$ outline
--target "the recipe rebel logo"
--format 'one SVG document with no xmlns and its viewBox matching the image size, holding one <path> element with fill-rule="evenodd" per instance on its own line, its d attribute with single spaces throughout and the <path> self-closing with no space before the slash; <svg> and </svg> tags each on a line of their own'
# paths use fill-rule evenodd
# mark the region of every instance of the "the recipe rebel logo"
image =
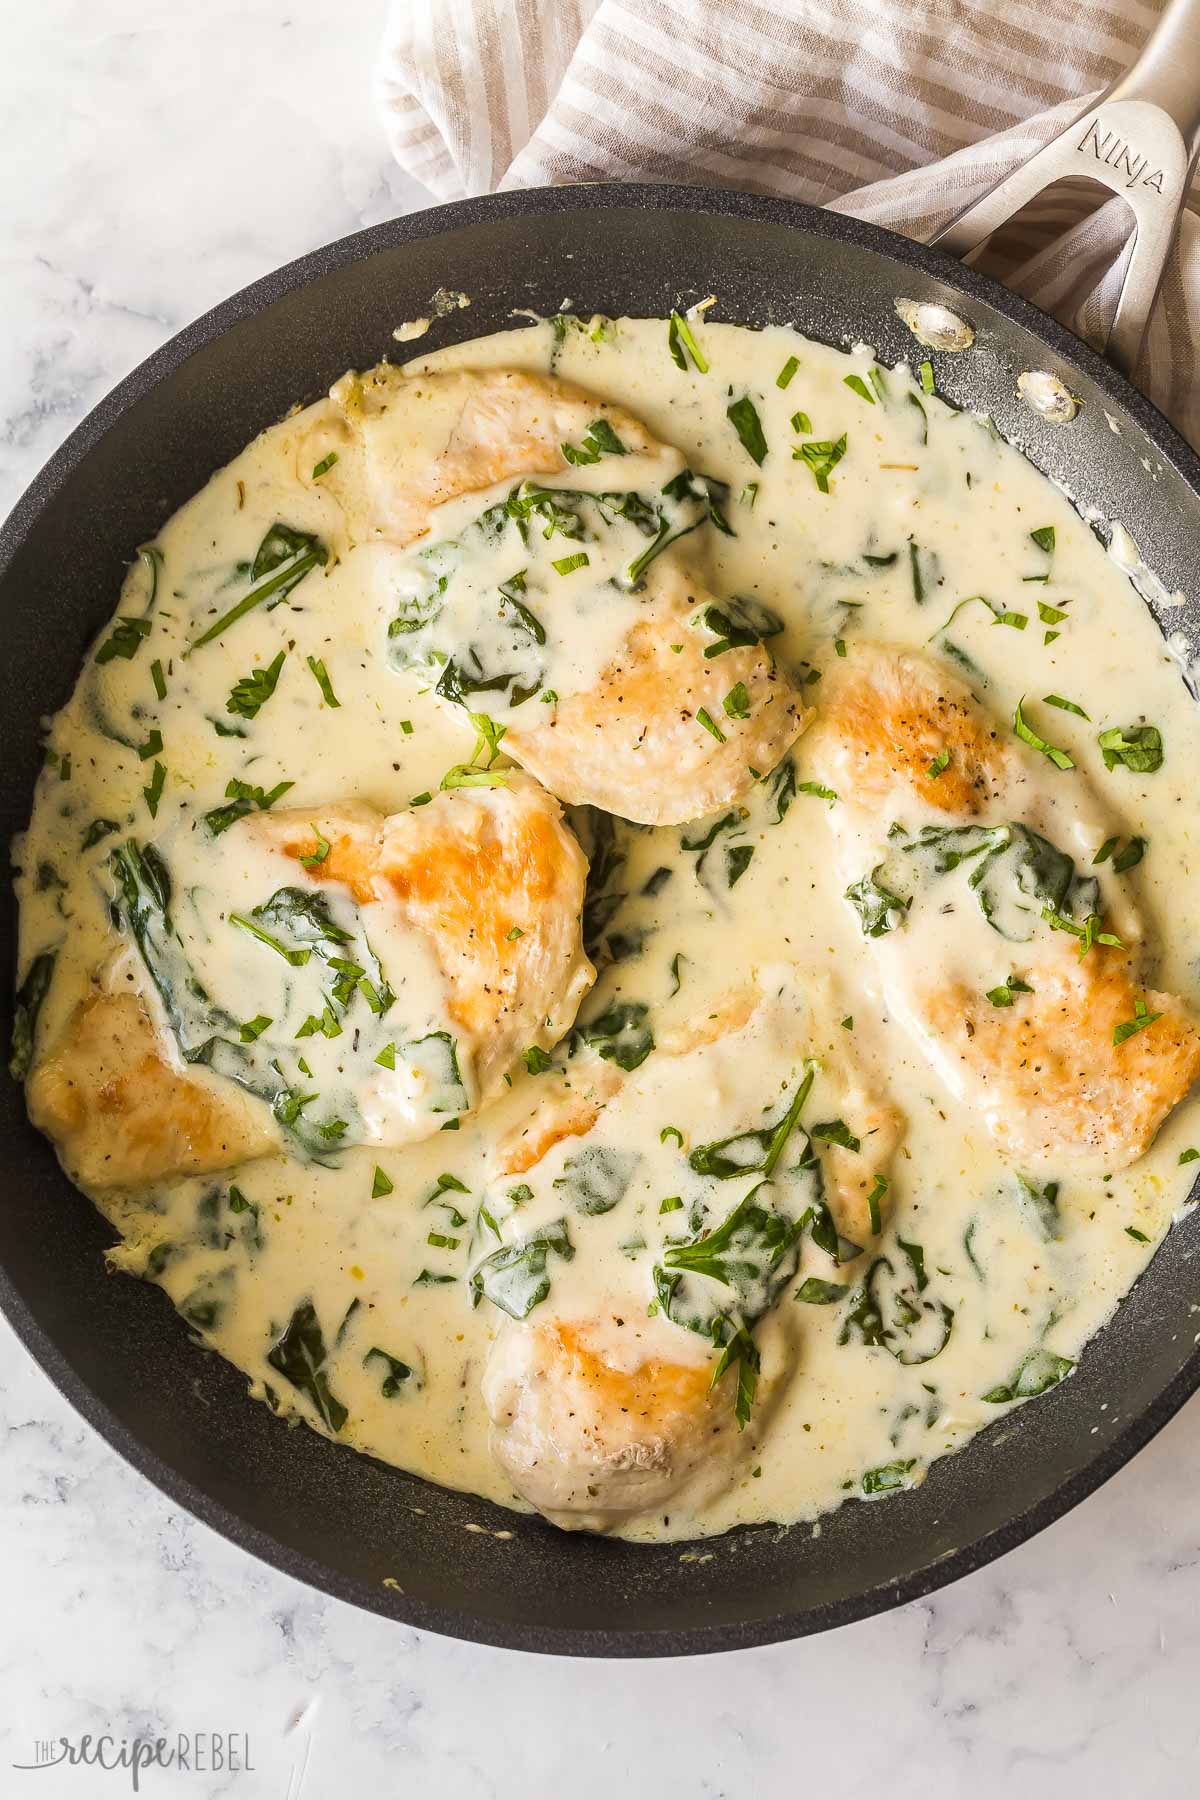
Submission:
<svg viewBox="0 0 1200 1800">
<path fill-rule="evenodd" d="M 254 1772 L 248 1734 L 201 1731 L 151 1739 L 85 1734 L 74 1740 L 64 1736 L 35 1740 L 33 1761 L 12 1763 L 14 1770 L 31 1773 L 59 1766 L 127 1775 L 132 1793 L 140 1793 L 143 1775 L 153 1769 L 171 1769 L 186 1772 L 235 1775 Z"/>
</svg>

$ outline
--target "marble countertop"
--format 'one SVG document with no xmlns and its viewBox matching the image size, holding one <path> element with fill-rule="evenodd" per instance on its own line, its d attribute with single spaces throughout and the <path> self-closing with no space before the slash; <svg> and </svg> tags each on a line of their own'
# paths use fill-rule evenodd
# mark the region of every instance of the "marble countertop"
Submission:
<svg viewBox="0 0 1200 1800">
<path fill-rule="evenodd" d="M 257 1564 L 168 1503 L 83 1424 L 0 1324 L 0 1794 L 89 1800 L 131 1791 L 128 1773 L 57 1767 L 22 1773 L 41 1739 L 110 1733 L 118 1739 L 204 1729 L 249 1736 L 249 1772 L 146 1771 L 140 1791 L 185 1800 L 319 1800 L 409 1792 L 438 1799 L 692 1795 L 960 1796 L 1194 1796 L 1200 1788 L 1200 1507 L 1200 1403 L 1194 1402 L 1137 1460 L 1071 1515 L 1002 1561 L 924 1602 L 814 1640 L 723 1657 L 636 1664 L 558 1661 L 455 1644 L 362 1614 Z M 392 166 L 371 112 L 366 78 L 383 11 L 376 0 L 204 0 L 45 0 L 6 11 L 0 81 L 5 153 L 0 172 L 0 513 L 100 395 L 193 316 L 262 272 L 316 245 L 425 202 Z"/>
</svg>

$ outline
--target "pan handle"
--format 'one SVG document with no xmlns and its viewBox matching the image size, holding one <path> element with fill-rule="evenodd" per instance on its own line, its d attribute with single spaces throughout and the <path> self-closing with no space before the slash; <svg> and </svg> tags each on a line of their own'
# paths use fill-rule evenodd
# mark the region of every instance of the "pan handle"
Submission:
<svg viewBox="0 0 1200 1800">
<path fill-rule="evenodd" d="M 1200 0 L 1172 0 L 1133 66 L 1094 103 L 1080 112 L 1053 140 L 951 220 L 931 241 L 958 256 L 968 258 L 1006 221 L 1053 182 L 1069 177 L 1087 177 L 1122 197 L 1135 217 L 1133 240 L 1105 352 L 1126 377 L 1132 377 L 1200 150 Z"/>
</svg>

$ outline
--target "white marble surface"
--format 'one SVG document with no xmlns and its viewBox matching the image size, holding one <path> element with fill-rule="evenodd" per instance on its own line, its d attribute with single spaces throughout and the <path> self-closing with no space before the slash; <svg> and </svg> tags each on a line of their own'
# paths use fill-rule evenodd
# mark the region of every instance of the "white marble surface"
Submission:
<svg viewBox="0 0 1200 1800">
<path fill-rule="evenodd" d="M 464 1646 L 394 1626 L 317 1595 L 257 1564 L 169 1505 L 83 1425 L 0 1325 L 0 1795 L 91 1800 L 129 1791 L 128 1776 L 80 1770 L 14 1772 L 42 1737 L 214 1730 L 249 1733 L 254 1772 L 227 1777 L 148 1771 L 141 1792 L 190 1800 L 322 1800 L 410 1793 L 435 1800 L 749 1795 L 908 1796 L 1195 1796 L 1200 1790 L 1200 1508 L 1200 1406 L 1194 1403 L 1140 1458 L 1078 1511 L 999 1564 L 921 1604 L 813 1641 L 727 1657 L 634 1665 L 554 1661 Z M 8 0 L 0 61 L 0 510 L 104 390 L 187 320 L 234 288 L 305 249 L 422 202 L 389 165 L 368 105 L 367 72 L 382 10 L 375 0 L 34 0 Z"/>
</svg>

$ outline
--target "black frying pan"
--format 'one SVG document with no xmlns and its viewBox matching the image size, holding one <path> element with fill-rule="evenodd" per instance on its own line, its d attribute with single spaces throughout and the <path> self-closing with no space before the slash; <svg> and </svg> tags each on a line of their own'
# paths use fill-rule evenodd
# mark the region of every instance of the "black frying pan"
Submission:
<svg viewBox="0 0 1200 1800">
<path fill-rule="evenodd" d="M 547 1652 L 628 1655 L 715 1651 L 819 1631 L 921 1596 L 1011 1548 L 1077 1503 L 1148 1441 L 1200 1382 L 1194 1311 L 1200 1213 L 1185 1219 L 1067 1381 L 934 1466 L 924 1485 L 875 1505 L 850 1502 L 811 1530 L 744 1529 L 705 1544 L 712 1560 L 680 1563 L 681 1545 L 637 1546 L 572 1534 L 435 1487 L 283 1423 L 246 1398 L 244 1377 L 194 1344 L 162 1291 L 106 1272 L 101 1255 L 113 1236 L 26 1121 L 20 1089 L 3 1081 L 0 1090 L 0 1301 L 24 1342 L 68 1398 L 122 1454 L 176 1501 L 241 1545 L 300 1579 L 382 1614 L 459 1637 Z M 1200 461 L 1124 379 L 1030 305 L 938 252 L 815 208 L 698 189 L 615 185 L 503 195 L 427 211 L 342 240 L 260 281 L 189 327 L 117 388 L 56 453 L 0 532 L 0 589 L 8 693 L 0 728 L 5 768 L 0 817 L 5 835 L 25 825 L 39 756 L 39 721 L 66 701 L 88 642 L 110 613 L 131 554 L 223 462 L 296 401 L 314 399 L 343 371 L 397 352 L 390 332 L 446 285 L 472 296 L 417 348 L 512 327 L 517 306 L 553 313 L 568 294 L 579 311 L 657 315 L 716 291 L 720 317 L 752 325 L 789 321 L 826 343 L 870 342 L 886 364 L 915 350 L 892 305 L 897 295 L 948 303 L 975 325 L 973 351 L 934 357 L 940 390 L 958 406 L 983 411 L 1084 502 L 1124 521 L 1168 589 L 1197 590 Z M 1041 423 L 1015 395 L 1017 374 L 1033 368 L 1056 373 L 1084 404 L 1070 426 Z M 13 960 L 15 911 L 7 886 L 0 897 L 4 955 Z M 1169 623 L 1200 645 L 1200 609 L 1191 605 Z M 505 1540 L 464 1530 L 470 1523 L 512 1532 Z M 1152 485 L 1140 459 L 1162 470 Z"/>
</svg>

